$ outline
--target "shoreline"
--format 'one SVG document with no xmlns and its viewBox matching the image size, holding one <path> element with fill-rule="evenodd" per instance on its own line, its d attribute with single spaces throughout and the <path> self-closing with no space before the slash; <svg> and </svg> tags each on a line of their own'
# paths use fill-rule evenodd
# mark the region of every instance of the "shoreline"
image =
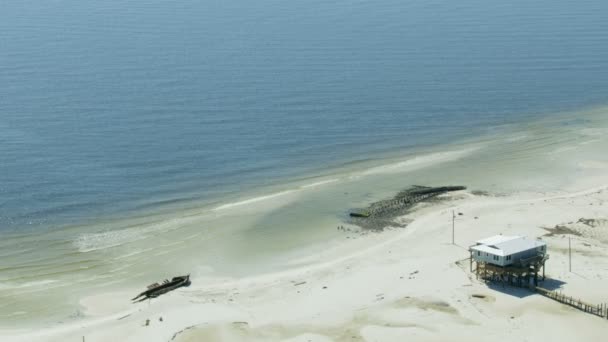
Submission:
<svg viewBox="0 0 608 342">
<path fill-rule="evenodd" d="M 289 272 L 328 260 L 350 258 L 353 250 L 362 251 L 396 233 L 391 230 L 380 235 L 348 236 L 334 230 L 336 226 L 345 224 L 344 217 L 349 209 L 364 206 L 375 201 L 393 196 L 395 192 L 409 185 L 439 185 L 451 183 L 467 185 L 473 194 L 478 189 L 507 195 L 497 198 L 480 196 L 480 200 L 490 203 L 508 198 L 524 201 L 543 193 L 557 196 L 577 194 L 581 190 L 608 183 L 604 174 L 608 167 L 608 161 L 602 152 L 606 143 L 604 122 L 586 118 L 581 125 L 533 128 L 514 134 L 506 134 L 487 144 L 448 146 L 406 159 L 387 161 L 382 166 L 321 178 L 305 178 L 290 189 L 253 197 L 245 196 L 229 203 L 215 205 L 208 210 L 203 208 L 189 209 L 167 218 L 161 214 L 125 222 L 117 229 L 105 230 L 103 223 L 90 232 L 79 232 L 76 239 L 63 241 L 61 233 L 44 237 L 49 241 L 62 241 L 55 244 L 54 259 L 41 254 L 39 260 L 52 260 L 56 265 L 38 265 L 37 259 L 30 263 L 39 268 L 43 275 L 26 281 L 45 281 L 50 287 L 34 287 L 23 290 L 0 289 L 13 300 L 18 310 L 8 310 L 4 326 L 43 329 L 80 322 L 83 315 L 92 314 L 99 315 L 112 313 L 118 308 L 130 309 L 129 305 L 109 302 L 91 311 L 91 298 L 104 298 L 104 293 L 123 293 L 131 289 L 136 293 L 145 284 L 178 274 L 193 273 L 193 281 L 214 284 L 231 279 L 234 284 L 253 279 L 258 275 L 273 277 L 284 272 Z M 38 314 L 44 320 L 19 321 L 15 313 L 27 318 L 29 309 L 12 296 L 33 296 L 26 304 L 46 306 L 47 314 Z M 409 222 L 417 217 L 418 211 L 405 219 Z M 82 302 L 89 310 L 77 307 Z M 61 259 L 66 252 L 71 259 Z M 13 273 L 18 277 L 23 276 L 18 270 Z M 57 270 L 65 275 L 58 279 Z M 28 265 L 29 260 L 22 262 L 18 265 Z M 423 206 L 421 212 L 432 209 Z"/>
<path fill-rule="evenodd" d="M 438 340 L 447 333 L 462 333 L 462 339 L 469 338 L 463 328 L 483 319 L 473 312 L 480 306 L 492 316 L 517 314 L 528 316 L 526 305 L 538 306 L 545 311 L 535 312 L 533 321 L 547 320 L 559 322 L 563 319 L 575 320 L 598 331 L 605 323 L 601 319 L 575 311 L 570 312 L 548 299 L 527 295 L 522 298 L 488 288 L 455 264 L 467 256 L 466 247 L 476 239 L 496 233 L 523 233 L 530 236 L 546 236 L 547 232 L 534 223 L 518 226 L 508 223 L 485 229 L 478 223 L 508 217 L 516 213 L 524 217 L 514 220 L 522 222 L 543 222 L 547 227 L 575 220 L 577 216 L 585 217 L 598 208 L 607 217 L 608 193 L 608 181 L 599 186 L 574 193 L 552 194 L 517 194 L 501 197 L 479 197 L 466 192 L 453 201 L 426 206 L 400 219 L 414 220 L 406 229 L 394 229 L 345 242 L 317 257 L 321 261 L 287 271 L 241 279 L 219 280 L 214 284 L 205 284 L 203 279 L 194 279 L 191 287 L 173 292 L 147 303 L 138 304 L 123 311 L 116 311 L 116 299 L 106 294 L 84 300 L 81 305 L 98 308 L 95 316 L 70 324 L 21 335 L 15 332 L 0 331 L 0 336 L 11 341 L 41 340 L 64 341 L 70 336 L 86 336 L 86 341 L 103 341 L 113 339 L 128 341 L 192 341 L 220 336 L 229 340 L 282 340 L 291 336 L 323 341 L 343 341 L 338 333 L 359 319 L 353 316 L 362 311 L 375 317 L 356 324 L 359 338 L 389 338 L 393 333 L 401 336 L 414 336 L 413 340 Z M 549 246 L 548 276 L 568 280 L 563 286 L 565 292 L 577 295 L 582 291 L 593 294 L 587 300 L 601 300 L 601 287 L 608 285 L 608 273 L 595 270 L 596 280 L 576 280 L 561 269 L 563 235 L 544 237 Z M 453 207 L 464 213 L 463 219 L 468 223 L 457 223 L 457 246 L 449 244 L 449 214 Z M 608 224 L 604 232 L 606 243 L 578 235 L 580 249 L 591 242 L 602 256 L 608 255 Z M 447 319 L 452 327 L 443 332 L 424 333 L 418 326 L 431 324 L 430 320 Z M 482 299 L 479 304 L 469 295 L 475 291 L 502 305 L 495 309 Z M 379 328 L 377 320 L 386 320 L 390 328 Z M 552 218 L 538 217 L 538 212 L 557 214 Z M 104 310 L 99 310 L 100 304 L 114 302 Z M 154 322 L 149 326 L 141 326 L 146 318 Z M 524 330 L 528 335 L 533 324 L 529 324 Z M 163 322 L 154 321 L 153 317 L 164 317 Z M 563 211 L 567 207 L 576 207 L 576 211 Z M 595 261 L 599 256 L 583 256 Z M 503 213 L 496 213 L 496 208 L 503 208 Z M 595 209 L 590 203 L 600 203 Z M 473 214 L 480 219 L 470 219 Z M 567 334 L 559 340 L 566 340 Z"/>
</svg>

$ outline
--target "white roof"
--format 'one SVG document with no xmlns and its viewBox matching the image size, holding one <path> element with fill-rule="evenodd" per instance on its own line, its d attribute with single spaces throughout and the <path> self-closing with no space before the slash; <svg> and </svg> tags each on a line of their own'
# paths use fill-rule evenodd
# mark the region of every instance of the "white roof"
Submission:
<svg viewBox="0 0 608 342">
<path fill-rule="evenodd" d="M 471 247 L 472 250 L 481 251 L 500 256 L 510 255 L 514 254 L 546 245 L 546 243 L 540 240 L 528 239 L 526 237 L 518 236 L 506 236 L 499 235 L 477 241 L 477 245 Z"/>
<path fill-rule="evenodd" d="M 484 245 L 479 245 L 471 247 L 471 250 L 479 251 L 482 252 L 489 253 L 493 255 L 497 255 L 502 256 L 504 255 L 502 251 L 498 249 L 494 248 Z"/>
<path fill-rule="evenodd" d="M 496 235 L 491 237 L 484 239 L 476 241 L 477 246 L 478 245 L 495 245 L 512 240 L 522 238 L 522 236 L 514 236 L 500 235 Z"/>
</svg>

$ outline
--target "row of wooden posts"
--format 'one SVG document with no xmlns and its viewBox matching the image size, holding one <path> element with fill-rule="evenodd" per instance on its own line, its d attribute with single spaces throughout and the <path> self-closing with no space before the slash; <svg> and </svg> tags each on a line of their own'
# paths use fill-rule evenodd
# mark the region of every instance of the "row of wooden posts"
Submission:
<svg viewBox="0 0 608 342">
<path fill-rule="evenodd" d="M 575 308 L 582 311 L 604 318 L 608 320 L 608 305 L 604 303 L 598 304 L 590 304 L 575 298 L 571 296 L 567 296 L 561 292 L 553 291 L 548 290 L 541 287 L 536 287 L 536 292 L 548 298 L 552 299 L 561 303 Z"/>
<path fill-rule="evenodd" d="M 381 215 L 389 211 L 402 208 L 425 200 L 429 198 L 436 197 L 442 193 L 437 193 L 401 195 L 401 194 L 396 198 L 389 200 L 385 200 L 374 203 L 368 207 L 366 211 L 370 216 L 377 215 Z"/>
</svg>

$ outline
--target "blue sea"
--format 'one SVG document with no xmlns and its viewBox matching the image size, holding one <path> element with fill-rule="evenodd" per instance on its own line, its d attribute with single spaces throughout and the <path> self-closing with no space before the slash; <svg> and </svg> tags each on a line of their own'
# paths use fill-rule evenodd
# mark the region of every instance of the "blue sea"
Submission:
<svg viewBox="0 0 608 342">
<path fill-rule="evenodd" d="M 0 5 L 0 240 L 0 297 L 0 322 L 48 318 L 51 313 L 73 313 L 76 300 L 64 300 L 73 287 L 105 289 L 103 282 L 87 283 L 93 273 L 112 286 L 130 281 L 156 279 L 179 263 L 184 272 L 242 274 L 267 268 L 237 261 L 259 253 L 268 258 L 326 238 L 306 229 L 313 212 L 315 227 L 333 227 L 341 222 L 345 211 L 416 183 L 435 184 L 443 180 L 468 181 L 485 164 L 483 186 L 501 188 L 493 178 L 507 166 L 532 172 L 542 169 L 531 167 L 539 149 L 576 141 L 570 127 L 593 127 L 607 112 L 599 109 L 608 104 L 608 5 L 607 1 L 389 0 L 259 0 L 103 0 L 1 0 Z M 446 173 L 445 168 L 413 172 L 437 161 L 453 161 L 466 155 L 471 157 Z M 156 257 L 157 273 L 146 273 L 151 252 Z M 507 143 L 483 152 L 500 134 Z M 512 182 L 512 188 L 522 188 L 531 184 Z M 49 283 L 64 291 L 48 292 Z M 266 203 L 278 200 L 281 210 Z M 35 306 L 42 297 L 46 307 Z"/>
</svg>

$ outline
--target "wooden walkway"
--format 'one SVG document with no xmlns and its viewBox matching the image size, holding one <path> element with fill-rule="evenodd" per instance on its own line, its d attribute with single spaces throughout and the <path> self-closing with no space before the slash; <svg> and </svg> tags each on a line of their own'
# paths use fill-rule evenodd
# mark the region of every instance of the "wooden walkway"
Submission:
<svg viewBox="0 0 608 342">
<path fill-rule="evenodd" d="M 487 282 L 494 283 L 500 283 L 515 287 L 524 288 L 531 290 L 546 297 L 579 310 L 602 318 L 608 320 L 608 304 L 604 303 L 596 304 L 592 304 L 571 296 L 568 296 L 560 292 L 549 290 L 537 285 L 539 265 L 543 266 L 543 275 L 542 280 L 545 281 L 544 272 L 544 264 L 545 258 L 540 261 L 531 263 L 536 266 L 532 268 L 502 267 L 495 266 L 486 263 L 478 264 L 474 271 L 477 276 Z M 471 271 L 473 271 L 472 265 L 472 258 L 468 258 L 471 263 Z M 530 284 L 533 279 L 535 285 Z"/>
<path fill-rule="evenodd" d="M 538 286 L 535 287 L 536 292 L 546 297 L 554 300 L 561 303 L 572 307 L 582 311 L 588 313 L 604 318 L 608 320 L 608 306 L 605 304 L 592 304 L 582 301 L 571 296 L 567 296 L 562 293 L 548 290 Z"/>
</svg>

